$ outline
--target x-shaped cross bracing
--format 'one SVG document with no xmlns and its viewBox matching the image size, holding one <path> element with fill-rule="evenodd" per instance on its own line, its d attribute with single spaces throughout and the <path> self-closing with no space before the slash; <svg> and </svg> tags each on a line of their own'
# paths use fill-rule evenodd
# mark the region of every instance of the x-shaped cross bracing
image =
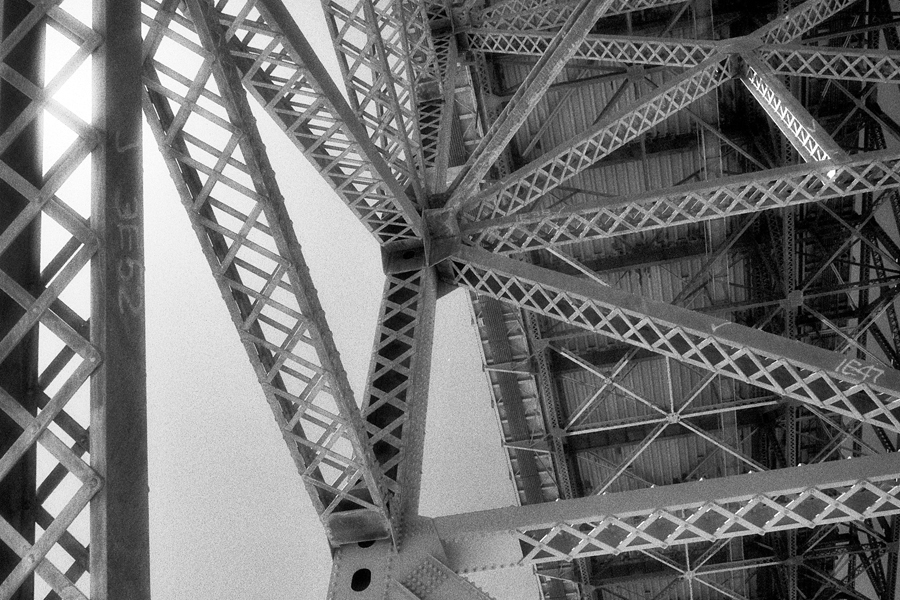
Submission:
<svg viewBox="0 0 900 600">
<path fill-rule="evenodd" d="M 882 83 L 900 80 L 897 54 L 875 50 L 830 49 L 798 44 L 803 35 L 852 4 L 854 0 L 810 0 L 746 37 L 716 42 L 587 35 L 599 17 L 677 3 L 661 0 L 634 3 L 594 0 L 556 5 L 512 0 L 480 12 L 464 35 L 473 50 L 543 56 L 452 182 L 425 173 L 434 162 L 445 173 L 457 67 L 454 40 L 432 41 L 430 30 L 454 15 L 447 7 L 415 2 L 325 2 L 349 92 L 345 101 L 279 0 L 144 1 L 144 108 L 225 302 L 288 447 L 336 550 L 332 596 L 347 597 L 360 570 L 369 568 L 371 597 L 485 597 L 456 573 L 506 564 L 531 564 L 900 514 L 899 466 L 894 456 L 836 463 L 630 494 L 561 501 L 559 505 L 429 520 L 416 517 L 434 310 L 439 280 L 700 368 L 710 374 L 737 379 L 842 417 L 900 433 L 900 373 L 892 369 L 554 272 L 503 255 L 898 188 L 900 159 L 892 151 L 847 156 L 778 78 L 784 74 Z M 71 390 L 82 385 L 101 359 L 58 295 L 104 242 L 56 197 L 57 184 L 98 145 L 100 133 L 51 100 L 59 80 L 39 87 L 7 69 L 3 74 L 32 104 L 0 137 L 0 146 L 22 131 L 35 113 L 45 110 L 68 122 L 79 138 L 39 186 L 0 164 L 0 177 L 28 200 L 21 221 L 43 213 L 59 221 L 72 236 L 44 286 L 30 291 L 0 275 L 1 289 L 26 311 L 0 344 L 2 355 L 40 322 L 65 342 L 64 360 L 83 361 L 34 418 L 11 395 L 0 395 L 0 407 L 24 430 L 20 440 L 0 460 L 0 474 L 25 451 L 40 442 L 83 484 L 34 544 L 19 538 L 2 521 L 0 538 L 23 559 L 0 589 L 6 595 L 34 570 L 64 596 L 79 575 L 60 573 L 44 555 L 54 543 L 67 544 L 73 555 L 82 556 L 64 530 L 105 483 L 82 461 L 83 449 L 65 447 L 47 427 L 51 419 L 66 423 L 62 409 Z M 242 89 L 258 101 L 382 245 L 387 276 L 368 387 L 360 410 L 354 400 Z M 808 163 L 553 211 L 527 212 L 542 198 L 614 151 L 738 77 Z M 674 76 L 598 120 L 590 130 L 554 148 L 499 181 L 487 181 L 489 170 L 572 57 L 621 64 L 672 67 Z M 36 20 L 50 18 L 80 41 L 76 62 L 100 47 L 101 38 L 45 1 Z M 559 32 L 517 32 L 522 23 Z M 13 227 L 0 234 L 0 254 L 6 249 Z M 172 60 L 172 47 L 192 60 Z M 478 556 L 486 544 L 494 557 Z"/>
<path fill-rule="evenodd" d="M 419 529 L 430 530 L 429 524 L 414 525 L 428 364 L 418 353 L 429 346 L 434 296 L 422 283 L 434 277 L 433 263 L 446 281 L 691 363 L 716 374 L 737 378 L 839 414 L 900 432 L 900 374 L 715 319 L 548 273 L 496 255 L 597 237 L 603 237 L 827 199 L 900 185 L 893 168 L 898 159 L 888 152 L 849 159 L 775 77 L 770 64 L 779 49 L 851 3 L 809 2 L 746 39 L 671 50 L 667 41 L 607 40 L 622 53 L 607 52 L 603 59 L 687 68 L 684 72 L 599 121 L 591 131 L 542 156 L 505 179 L 478 189 L 488 169 L 568 60 L 587 43 L 601 42 L 585 35 L 593 22 L 615 3 L 582 2 L 561 33 L 529 37 L 546 40 L 550 50 L 458 176 L 445 193 L 450 202 L 423 218 L 421 191 L 411 203 L 398 189 L 417 168 L 411 143 L 415 136 L 407 126 L 385 130 L 360 128 L 356 119 L 366 120 L 365 99 L 384 103 L 385 124 L 412 122 L 416 105 L 414 73 L 394 70 L 386 56 L 397 49 L 370 40 L 346 73 L 362 67 L 382 73 L 365 89 L 352 87 L 359 99 L 356 116 L 346 110 L 277 1 L 258 0 L 254 3 L 233 2 L 222 6 L 219 21 L 227 26 L 213 52 L 240 72 L 245 84 L 290 134 L 304 130 L 295 124 L 298 113 L 316 125 L 312 110 L 331 105 L 328 131 L 341 132 L 344 146 L 298 144 L 313 155 L 327 176 L 340 178 L 337 190 L 362 189 L 356 181 L 379 174 L 384 198 L 364 205 L 350 197 L 349 204 L 374 232 L 403 232 L 396 237 L 379 236 L 386 249 L 387 283 L 368 394 L 360 414 L 346 401 L 327 417 L 354 439 L 341 482 L 352 484 L 369 469 L 371 506 L 360 504 L 353 511 L 375 511 L 375 518 L 342 513 L 339 503 L 322 514 L 326 522 L 349 524 L 331 542 L 337 546 L 354 539 L 350 523 L 390 523 L 388 534 L 401 549 L 390 590 L 401 584 L 414 594 L 452 580 L 441 565 L 454 561 L 432 545 L 430 551 L 416 550 Z M 581 207 L 576 214 L 514 215 L 606 155 L 738 76 L 792 141 L 812 163 L 624 200 L 620 206 Z M 366 560 L 380 552 L 346 548 L 339 553 L 335 594 L 348 576 L 347 561 Z M 343 17 L 361 31 L 378 25 L 376 5 Z M 370 145 L 384 143 L 394 173 L 367 161 Z M 853 67 L 892 78 L 890 54 L 875 67 L 859 66 L 874 57 L 870 54 Z M 362 159 L 353 168 L 331 160 L 346 155 L 341 147 L 352 147 Z M 323 445 L 323 437 L 298 440 L 322 455 L 338 457 Z M 552 235 L 544 220 L 569 218 L 593 224 L 563 225 Z M 299 80 L 309 87 L 308 99 L 299 104 L 289 96 Z M 408 230 L 376 221 L 387 214 L 395 214 Z M 266 290 L 252 293 L 243 283 L 240 292 L 265 303 Z M 479 243 L 496 254 L 460 247 L 460 242 Z M 379 537 L 371 527 L 360 527 L 359 540 Z M 578 550 L 550 551 L 549 560 L 572 556 Z M 349 25 L 335 33 L 349 48 Z M 585 548 L 604 546 L 597 538 L 588 536 Z M 804 49 L 796 49 L 788 62 L 797 65 Z M 419 556 L 407 572 L 398 564 Z M 242 234 L 227 234 L 219 225 L 220 234 L 240 242 Z M 361 498 L 350 485 L 344 498 Z M 193 15 L 172 13 L 187 24 Z M 255 226 L 243 217 L 244 232 Z M 702 535 L 726 535 L 717 529 Z M 531 225 L 534 234 L 520 232 Z M 831 73 L 850 71 L 833 67 Z"/>
</svg>

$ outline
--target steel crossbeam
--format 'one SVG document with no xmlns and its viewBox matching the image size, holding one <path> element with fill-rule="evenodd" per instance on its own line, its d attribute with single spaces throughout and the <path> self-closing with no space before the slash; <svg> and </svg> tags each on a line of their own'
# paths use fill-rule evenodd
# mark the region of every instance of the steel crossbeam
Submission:
<svg viewBox="0 0 900 600">
<path fill-rule="evenodd" d="M 500 253 L 512 253 L 678 225 L 844 197 L 850 195 L 900 187 L 900 155 L 890 150 L 857 155 L 840 161 L 827 161 L 780 168 L 687 185 L 604 202 L 596 201 L 570 209 L 529 213 L 469 224 L 462 228 L 462 234 L 473 242 Z"/>
<path fill-rule="evenodd" d="M 148 22 L 151 27 L 145 41 L 146 47 L 166 49 L 171 42 L 179 45 L 180 53 L 148 52 L 145 67 L 145 113 L 233 321 L 290 452 L 333 545 L 390 535 L 390 528 L 372 451 L 363 436 L 364 426 L 276 182 L 230 56 L 225 51 L 224 33 L 202 0 L 189 0 L 190 15 L 160 10 Z M 199 60 L 184 61 L 185 52 Z"/>
<path fill-rule="evenodd" d="M 572 59 L 640 65 L 666 66 L 687 68 L 696 66 L 717 52 L 728 49 L 725 43 L 714 41 L 615 35 L 586 35 L 571 55 Z M 545 54 L 555 34 L 551 32 L 476 29 L 467 32 L 466 36 L 470 49 L 485 52 L 526 56 L 541 56 Z"/>
<path fill-rule="evenodd" d="M 836 48 L 795 44 L 761 44 L 752 51 L 777 75 L 797 76 L 876 83 L 900 83 L 900 55 L 896 51 L 873 49 Z M 617 35 L 587 35 L 572 56 L 573 59 L 634 65 L 663 66 L 686 68 L 695 66 L 717 51 L 727 52 L 734 44 L 733 40 L 714 41 Z M 473 29 L 465 32 L 470 49 L 489 53 L 525 56 L 543 56 L 553 38 L 553 32 L 485 29 Z"/>
<path fill-rule="evenodd" d="M 476 191 L 485 176 L 567 63 L 599 17 L 603 15 L 615 0 L 579 0 L 561 28 L 548 42 L 544 51 L 508 104 L 492 123 L 458 175 L 450 190 L 449 206 L 459 205 Z"/>
<path fill-rule="evenodd" d="M 507 0 L 472 13 L 470 22 L 477 27 L 489 27 L 498 29 L 535 30 L 553 29 L 562 26 L 573 12 L 577 2 L 561 0 Z M 607 16 L 618 15 L 643 10 L 663 7 L 682 3 L 687 0 L 614 0 L 603 15 Z"/>
<path fill-rule="evenodd" d="M 508 539 L 516 540 L 523 550 L 517 564 L 535 564 L 640 550 L 663 549 L 676 545 L 714 541 L 743 536 L 855 521 L 900 513 L 900 454 L 884 455 L 805 466 L 561 501 L 554 503 L 506 508 L 436 518 L 433 522 L 449 558 L 449 565 L 458 572 L 471 572 L 487 567 L 478 555 L 478 547 Z"/>
<path fill-rule="evenodd" d="M 433 269 L 416 269 L 387 274 L 379 316 L 365 398 L 361 411 L 370 445 L 373 449 L 381 477 L 380 483 L 386 490 L 395 539 L 402 535 L 402 519 L 418 514 L 418 494 L 420 485 L 425 423 L 436 295 L 436 282 Z"/>
<path fill-rule="evenodd" d="M 586 132 L 561 144 L 502 180 L 467 199 L 462 199 L 464 208 L 471 207 L 466 215 L 467 219 L 476 221 L 515 213 L 529 206 L 539 198 L 589 167 L 596 161 L 649 130 L 669 117 L 730 80 L 733 75 L 732 57 L 715 55 L 713 57 L 603 119 Z"/>
<path fill-rule="evenodd" d="M 799 342 L 663 303 L 530 265 L 471 247 L 463 247 L 448 261 L 446 277 L 449 282 L 517 306 L 680 361 L 723 376 L 736 379 L 819 408 L 900 433 L 900 373 Z"/>
<path fill-rule="evenodd" d="M 379 148 L 372 143 L 364 126 L 346 102 L 283 5 L 279 0 L 250 0 L 215 6 L 219 19 L 225 27 L 229 50 L 240 72 L 245 86 L 381 244 L 410 242 L 422 233 L 420 217 L 415 206 L 382 157 Z"/>
<path fill-rule="evenodd" d="M 787 44 L 783 45 L 764 45 L 757 48 L 756 52 L 776 75 L 797 76 L 844 80 L 872 83 L 900 83 L 900 53 L 891 50 L 840 48 Z"/>
<path fill-rule="evenodd" d="M 421 11 L 409 12 L 418 3 L 399 0 L 321 0 L 331 36 L 339 58 L 339 62 L 351 103 L 373 142 L 381 149 L 402 187 L 413 186 L 421 198 L 420 181 L 423 169 L 416 114 L 416 93 L 407 33 L 412 23 L 424 16 Z M 414 23 L 414 32 L 424 34 L 427 23 Z"/>
<path fill-rule="evenodd" d="M 749 54 L 743 54 L 743 71 L 740 79 L 801 157 L 807 161 L 821 161 L 841 158 L 845 154 L 831 137 L 821 127 L 802 105 L 787 89 L 757 58 Z"/>
</svg>

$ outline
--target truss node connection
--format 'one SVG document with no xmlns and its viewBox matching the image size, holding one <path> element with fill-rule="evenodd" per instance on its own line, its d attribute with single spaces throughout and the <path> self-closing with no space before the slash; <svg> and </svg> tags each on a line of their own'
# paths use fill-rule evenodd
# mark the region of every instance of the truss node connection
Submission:
<svg viewBox="0 0 900 600">
<path fill-rule="evenodd" d="M 707 0 L 321 0 L 342 81 L 335 84 L 282 0 L 91 0 L 90 16 L 75 17 L 63 0 L 1 0 L 0 28 L 0 599 L 147 600 L 149 595 L 139 123 L 141 106 L 268 405 L 325 530 L 334 557 L 330 600 L 489 600 L 462 573 L 509 566 L 532 567 L 545 598 L 632 597 L 863 598 L 861 577 L 880 600 L 897 598 L 900 533 L 900 321 L 895 303 L 900 295 L 900 125 L 889 99 L 900 79 L 898 20 L 889 0 L 769 0 L 752 4 Z M 452 287 L 467 291 L 518 506 L 431 519 L 418 515 L 437 302 Z M 247 99 L 253 97 L 380 245 L 385 278 L 366 389 L 357 405 Z M 90 116 L 70 107 L 64 92 L 76 71 L 94 71 Z M 71 142 L 45 165 L 41 146 L 47 123 L 67 128 Z M 45 73 L 51 32 L 67 39 L 63 67 Z"/>
</svg>

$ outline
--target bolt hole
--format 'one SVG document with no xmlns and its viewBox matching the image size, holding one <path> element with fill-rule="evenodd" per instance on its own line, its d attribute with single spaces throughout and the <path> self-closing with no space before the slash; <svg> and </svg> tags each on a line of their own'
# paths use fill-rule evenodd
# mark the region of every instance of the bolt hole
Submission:
<svg viewBox="0 0 900 600">
<path fill-rule="evenodd" d="M 358 570 L 352 575 L 350 587 L 355 592 L 361 592 L 368 588 L 371 582 L 371 572 L 368 568 L 363 568 Z"/>
<path fill-rule="evenodd" d="M 368 541 L 364 541 L 358 542 L 358 546 L 362 548 L 367 548 L 372 546 L 375 542 L 374 540 L 370 540 Z"/>
</svg>

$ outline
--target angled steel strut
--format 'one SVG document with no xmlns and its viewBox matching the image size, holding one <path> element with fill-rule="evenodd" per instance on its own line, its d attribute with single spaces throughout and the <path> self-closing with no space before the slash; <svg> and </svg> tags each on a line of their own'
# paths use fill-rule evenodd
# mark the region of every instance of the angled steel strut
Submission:
<svg viewBox="0 0 900 600">
<path fill-rule="evenodd" d="M 145 111 L 202 248 L 284 438 L 333 545 L 390 534 L 390 527 L 370 445 L 362 434 L 362 420 L 272 172 L 220 26 L 204 2 L 190 0 L 187 14 L 159 11 L 144 43 L 152 48 L 166 37 L 201 59 L 196 71 L 186 72 L 192 62 L 150 54 L 145 65 Z M 177 96 L 162 80 L 177 81 L 186 87 L 183 96 Z M 224 148 L 217 147 L 215 139 L 227 138 Z"/>
<path fill-rule="evenodd" d="M 726 321 L 631 294 L 469 247 L 463 247 L 448 261 L 448 280 L 478 293 L 513 303 L 522 308 L 700 367 L 851 418 L 900 432 L 900 376 L 899 372 Z"/>
<path fill-rule="evenodd" d="M 420 218 L 413 203 L 382 157 L 381 152 L 369 138 L 366 128 L 343 98 L 281 2 L 277 0 L 252 0 L 247 2 L 230 3 L 222 7 L 218 17 L 226 28 L 225 38 L 244 85 L 370 231 L 382 245 L 415 240 L 422 232 Z"/>
<path fill-rule="evenodd" d="M 0 599 L 32 600 L 40 576 L 56 598 L 149 598 L 143 338 L 143 278 L 138 137 L 140 103 L 285 443 L 326 530 L 334 560 L 329 597 L 338 600 L 490 599 L 461 574 L 505 566 L 531 566 L 567 598 L 591 594 L 605 567 L 593 557 L 636 552 L 716 595 L 742 598 L 714 576 L 777 565 L 791 597 L 798 597 L 806 577 L 855 598 L 854 578 L 864 572 L 883 599 L 895 592 L 900 534 L 900 460 L 892 434 L 900 432 L 899 327 L 896 316 L 900 251 L 893 236 L 900 217 L 900 155 L 874 126 L 848 131 L 859 116 L 896 129 L 874 102 L 874 85 L 900 82 L 900 44 L 886 1 L 850 13 L 857 0 L 808 0 L 745 36 L 703 41 L 664 37 L 689 9 L 700 15 L 701 3 L 672 0 L 507 0 L 485 7 L 434 0 L 322 0 L 347 94 L 334 84 L 281 0 L 96 0 L 94 27 L 73 18 L 58 1 L 6 0 L 0 17 Z M 471 291 L 504 438 L 523 506 L 429 519 L 418 514 L 436 302 L 451 285 Z M 245 95 L 254 97 L 380 244 L 386 278 L 364 397 L 356 403 Z M 698 101 L 681 139 L 700 134 L 699 170 L 678 182 L 616 197 L 582 183 L 589 168 L 607 169 L 615 151 L 651 165 L 645 135 Z M 730 93 L 741 83 L 776 127 L 775 151 L 803 162 L 770 170 L 701 115 L 714 92 Z M 532 152 L 562 110 L 554 106 L 520 156 L 509 146 L 552 88 L 577 90 L 617 84 L 593 122 L 540 156 Z M 647 451 L 688 435 L 706 449 L 664 484 L 638 468 Z M 809 88 L 851 96 L 852 112 L 831 130 L 784 76 L 809 78 Z M 56 94 L 89 56 L 96 66 L 94 113 L 88 124 Z M 76 138 L 52 165 L 42 165 L 39 148 L 44 114 L 62 122 Z M 598 25 L 640 22 L 650 8 L 670 21 L 661 37 L 589 34 Z M 44 82 L 40 61 L 49 27 L 76 46 L 65 67 Z M 527 76 L 497 87 L 486 54 L 539 57 Z M 61 198 L 63 186 L 90 156 L 95 174 L 82 212 Z M 91 265 L 89 316 L 68 305 L 76 278 Z M 781 532 L 775 557 L 745 558 L 751 536 Z M 639 386 L 643 368 L 665 368 L 666 401 Z M 56 252 L 41 249 L 41 222 L 58 224 L 66 237 Z M 574 58 L 604 74 L 555 83 Z M 643 243 L 684 233 L 649 262 Z M 682 483 L 717 460 L 724 457 L 720 478 Z M 627 275 L 643 269 L 672 288 L 661 292 Z M 704 314 L 701 310 L 751 315 L 754 328 Z M 72 528 L 90 506 L 90 543 Z M 851 155 L 836 142 L 859 138 L 866 151 Z M 804 327 L 823 337 L 819 347 L 797 341 Z M 613 394 L 644 412 L 615 413 Z M 831 35 L 837 14 L 854 24 L 839 36 Z M 47 499 L 69 489 L 63 508 L 51 510 Z M 844 575 L 821 565 L 848 556 Z M 747 159 L 762 171 L 702 178 L 745 168 Z M 561 360 L 582 379 L 554 373 Z M 688 267 L 658 276 L 673 259 Z M 747 449 L 763 443 L 771 461 Z M 64 571 L 56 562 L 59 551 L 72 559 Z M 615 438 L 619 457 L 602 455 Z M 145 34 L 140 54 L 140 7 Z"/>
</svg>

